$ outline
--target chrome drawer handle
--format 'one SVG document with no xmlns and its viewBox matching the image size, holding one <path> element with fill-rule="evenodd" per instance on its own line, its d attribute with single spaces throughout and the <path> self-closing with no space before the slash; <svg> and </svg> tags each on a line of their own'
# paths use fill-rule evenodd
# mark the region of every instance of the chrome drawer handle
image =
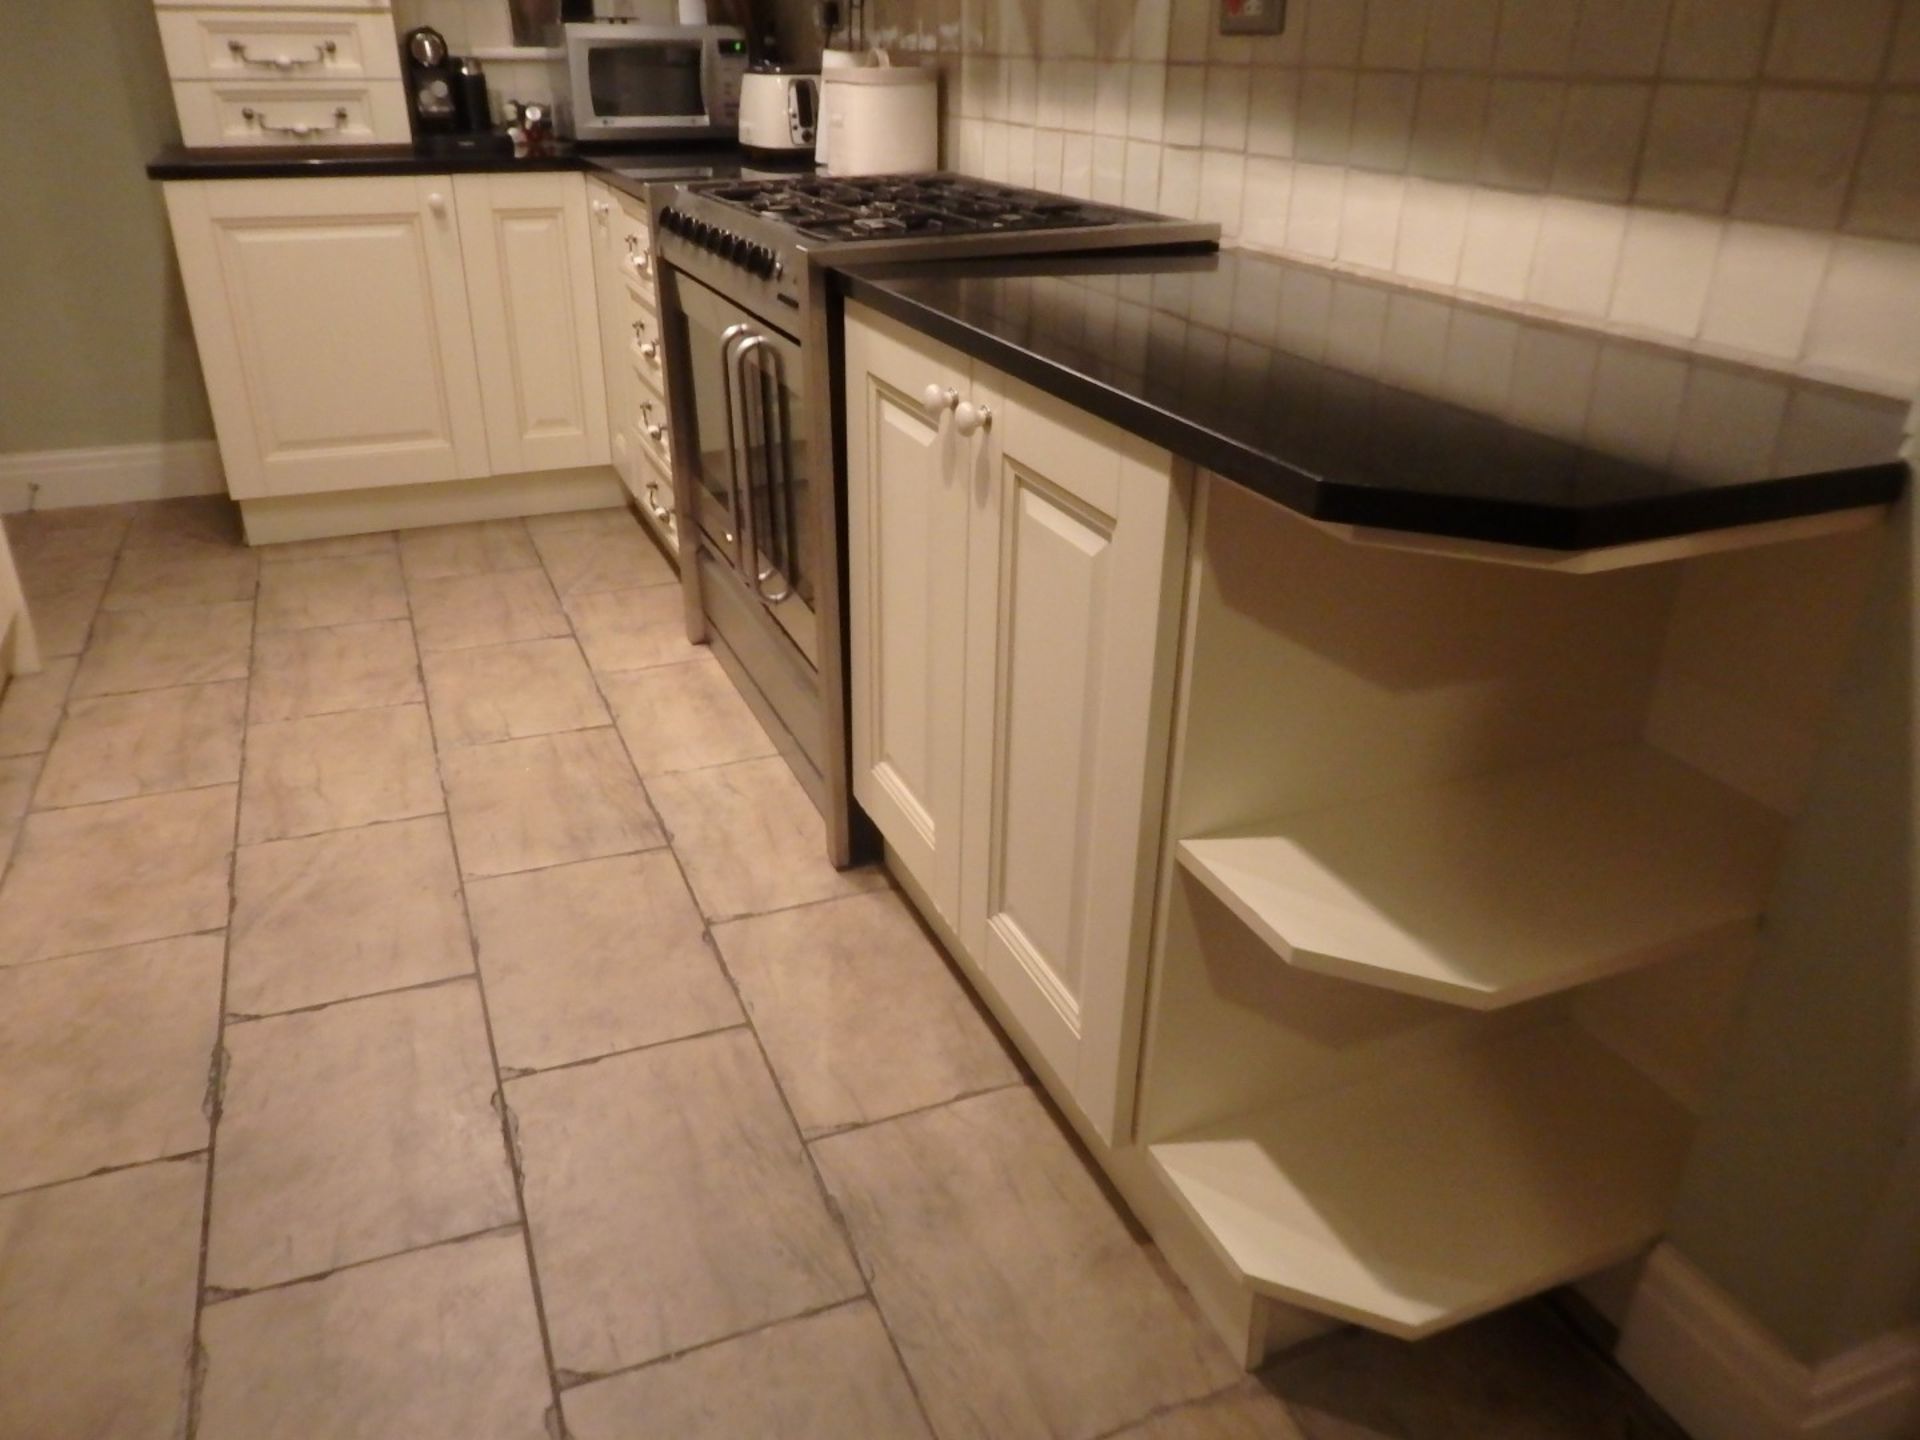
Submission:
<svg viewBox="0 0 1920 1440">
<path fill-rule="evenodd" d="M 657 482 L 649 481 L 645 488 L 646 504 L 656 520 L 664 524 L 672 520 L 672 512 L 660 505 L 657 499 L 658 487 Z"/>
<path fill-rule="evenodd" d="M 268 58 L 256 57 L 250 54 L 244 41 L 230 40 L 227 46 L 233 58 L 243 65 L 275 70 L 284 73 L 300 68 L 325 64 L 337 54 L 337 47 L 334 41 L 322 41 L 315 44 L 315 56 L 307 60 L 284 55 Z"/>
<path fill-rule="evenodd" d="M 263 132 L 287 135 L 302 138 L 317 134 L 334 133 L 345 129 L 350 118 L 348 110 L 342 106 L 335 110 L 332 124 L 324 126 L 301 123 L 282 125 L 269 123 L 262 113 L 249 106 L 241 110 L 242 117 Z"/>
</svg>

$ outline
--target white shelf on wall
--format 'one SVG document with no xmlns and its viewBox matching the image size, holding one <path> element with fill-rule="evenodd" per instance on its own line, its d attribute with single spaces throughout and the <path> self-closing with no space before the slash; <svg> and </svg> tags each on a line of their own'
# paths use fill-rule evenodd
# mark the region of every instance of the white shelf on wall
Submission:
<svg viewBox="0 0 1920 1440">
<path fill-rule="evenodd" d="M 1685 1154 L 1692 1122 L 1682 1109 L 1636 1071 L 1572 1024 L 1557 1023 L 1429 1059 L 1350 1088 L 1299 1099 L 1150 1145 L 1149 1154 L 1192 1216 L 1253 1289 L 1311 1310 L 1407 1338 L 1418 1338 L 1627 1258 L 1659 1235 Z"/>
<path fill-rule="evenodd" d="M 1629 745 L 1287 817 L 1256 834 L 1189 839 L 1178 844 L 1178 861 L 1287 962 L 1313 972 L 1485 1011 L 1518 1003 L 1712 943 L 1756 923 L 1782 824 L 1772 811 L 1650 747 Z"/>
</svg>

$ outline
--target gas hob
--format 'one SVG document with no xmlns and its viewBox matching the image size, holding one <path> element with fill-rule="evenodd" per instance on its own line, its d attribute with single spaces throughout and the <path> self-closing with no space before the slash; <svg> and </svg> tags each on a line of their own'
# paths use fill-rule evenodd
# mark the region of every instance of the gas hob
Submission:
<svg viewBox="0 0 1920 1440">
<path fill-rule="evenodd" d="M 785 224 L 809 238 L 840 242 L 870 241 L 914 235 L 1000 234 L 1071 227 L 1104 228 L 1139 218 L 1137 214 L 1066 197 L 955 176 L 897 177 L 834 178 L 799 177 L 766 182 L 747 181 L 718 186 L 703 192 L 723 205 Z"/>
</svg>

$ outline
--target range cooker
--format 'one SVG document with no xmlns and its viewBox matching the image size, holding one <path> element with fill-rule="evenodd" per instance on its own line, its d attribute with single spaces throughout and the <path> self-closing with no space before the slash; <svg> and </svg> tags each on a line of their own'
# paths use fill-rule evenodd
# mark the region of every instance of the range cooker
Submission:
<svg viewBox="0 0 1920 1440">
<path fill-rule="evenodd" d="M 831 275 L 845 264 L 1134 249 L 1214 248 L 1219 227 L 947 174 L 837 178 L 802 176 L 692 182 L 653 188 L 653 218 L 673 416 L 675 483 L 680 514 L 690 520 L 682 563 L 690 632 L 710 644 L 825 817 L 829 857 L 840 866 L 866 858 L 864 829 L 851 797 L 848 754 L 844 536 L 838 296 Z"/>
</svg>

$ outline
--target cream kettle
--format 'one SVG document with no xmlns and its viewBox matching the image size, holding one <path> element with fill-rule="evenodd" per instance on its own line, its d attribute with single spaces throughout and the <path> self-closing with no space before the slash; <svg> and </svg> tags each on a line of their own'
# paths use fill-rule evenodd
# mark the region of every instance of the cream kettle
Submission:
<svg viewBox="0 0 1920 1440">
<path fill-rule="evenodd" d="M 796 73 L 765 62 L 750 69 L 742 79 L 739 108 L 738 141 L 752 155 L 768 157 L 789 156 L 811 151 L 815 144 L 819 107 L 819 75 L 812 73 Z"/>
</svg>

